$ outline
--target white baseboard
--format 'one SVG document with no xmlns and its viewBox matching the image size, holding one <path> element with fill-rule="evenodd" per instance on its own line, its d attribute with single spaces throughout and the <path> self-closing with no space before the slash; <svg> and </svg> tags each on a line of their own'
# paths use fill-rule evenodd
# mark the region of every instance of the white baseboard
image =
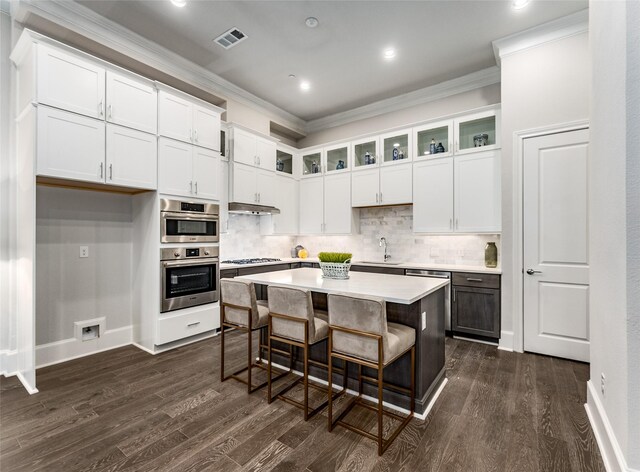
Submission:
<svg viewBox="0 0 640 472">
<path fill-rule="evenodd" d="M 9 351 L 11 350 L 4 350 L 0 352 L 0 375 L 7 377 L 13 376 L 17 374 L 17 350 Z"/>
<path fill-rule="evenodd" d="M 605 467 L 608 472 L 639 472 L 628 467 L 622 451 L 609 421 L 605 410 L 597 394 L 596 388 L 590 379 L 587 383 L 587 401 L 585 408 L 597 442 Z"/>
<path fill-rule="evenodd" d="M 124 327 L 106 331 L 98 338 L 86 341 L 81 341 L 75 338 L 71 338 L 47 344 L 36 346 L 36 367 L 39 368 L 63 362 L 108 350 L 132 344 L 132 326 Z"/>
<path fill-rule="evenodd" d="M 501 331 L 501 336 L 499 342 L 498 349 L 513 352 L 513 343 L 514 335 L 513 331 L 505 331 Z"/>
</svg>

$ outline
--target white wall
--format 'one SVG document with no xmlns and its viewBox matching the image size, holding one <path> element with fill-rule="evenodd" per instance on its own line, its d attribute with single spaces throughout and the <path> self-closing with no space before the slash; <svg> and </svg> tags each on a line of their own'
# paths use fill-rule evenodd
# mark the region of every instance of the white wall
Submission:
<svg viewBox="0 0 640 472">
<path fill-rule="evenodd" d="M 337 127 L 327 129 L 311 134 L 297 142 L 299 148 L 307 147 L 339 140 L 347 140 L 354 137 L 420 122 L 438 118 L 476 108 L 500 103 L 500 84 L 495 84 L 412 107 L 353 122 Z"/>
<path fill-rule="evenodd" d="M 512 184 L 514 176 L 513 158 L 514 154 L 514 133 L 546 126 L 589 119 L 589 59 L 588 35 L 584 33 L 521 51 L 502 58 L 501 90 L 502 102 L 502 229 L 503 274 L 502 281 L 502 331 L 513 331 L 515 311 L 513 295 L 513 276 L 520 272 L 519 258 L 513 254 L 514 234 L 514 204 L 517 200 Z"/>
<path fill-rule="evenodd" d="M 612 449 L 604 447 L 603 454 L 613 470 L 624 467 L 624 461 L 629 468 L 640 469 L 640 155 L 640 36 L 637 31 L 640 20 L 640 5 L 636 2 L 610 2 L 590 1 L 591 78 L 592 82 L 591 107 L 590 231 L 591 277 L 590 301 L 591 319 L 591 371 L 589 409 L 604 424 L 609 423 L 611 430 L 602 429 L 598 432 L 607 438 L 604 444 L 613 444 Z M 600 389 L 601 372 L 606 376 L 606 388 L 604 396 Z M 616 457 L 616 443 L 621 454 Z"/>
<path fill-rule="evenodd" d="M 131 325 L 132 313 L 132 248 L 133 244 L 132 203 L 130 195 L 39 186 L 37 190 L 36 253 L 36 344 L 41 345 L 74 337 L 74 321 L 81 321 L 106 316 L 106 330 L 112 330 Z M 89 245 L 89 258 L 79 258 L 79 245 Z"/>
<path fill-rule="evenodd" d="M 484 249 L 487 241 L 496 241 L 499 251 L 499 263 L 502 256 L 499 235 L 435 235 L 413 234 L 412 229 L 412 205 L 375 208 L 365 208 L 360 210 L 360 234 L 338 236 L 307 235 L 291 236 L 259 236 L 259 217 L 246 215 L 230 215 L 229 232 L 221 236 L 221 258 L 228 259 L 252 257 L 290 257 L 290 249 L 299 243 L 309 250 L 309 257 L 315 257 L 319 251 L 329 251 L 352 252 L 354 260 L 383 260 L 383 250 L 379 245 L 379 238 L 384 236 L 388 243 L 388 252 L 396 262 L 415 262 L 433 264 L 453 264 L 484 267 Z"/>
</svg>

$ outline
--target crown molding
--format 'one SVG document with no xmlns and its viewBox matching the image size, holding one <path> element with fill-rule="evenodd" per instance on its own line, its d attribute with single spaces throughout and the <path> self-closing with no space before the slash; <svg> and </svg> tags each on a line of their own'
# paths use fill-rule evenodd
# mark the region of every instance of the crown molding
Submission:
<svg viewBox="0 0 640 472">
<path fill-rule="evenodd" d="M 460 77 L 404 94 L 375 102 L 361 107 L 313 120 L 307 121 L 306 132 L 311 133 L 365 119 L 391 112 L 430 102 L 500 82 L 500 72 L 496 65 L 488 68 Z"/>
<path fill-rule="evenodd" d="M 304 133 L 306 121 L 256 96 L 202 67 L 195 64 L 151 41 L 73 1 L 63 0 L 36 1 L 32 0 L 12 0 L 11 5 L 11 14 L 19 22 L 26 23 L 30 14 L 38 16 L 143 63 L 197 87 L 226 99 L 230 99 L 259 110 L 270 116 L 283 120 L 284 124 L 299 132 Z"/>
<path fill-rule="evenodd" d="M 587 32 L 589 15 L 588 8 L 575 13 L 514 34 L 505 37 L 492 42 L 496 62 L 500 67 L 502 58 L 512 54 L 526 50 L 540 45 Z"/>
</svg>

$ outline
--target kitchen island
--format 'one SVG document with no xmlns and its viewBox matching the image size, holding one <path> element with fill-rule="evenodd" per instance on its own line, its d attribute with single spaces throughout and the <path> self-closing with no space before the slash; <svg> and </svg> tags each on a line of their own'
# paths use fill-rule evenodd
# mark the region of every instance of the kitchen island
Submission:
<svg viewBox="0 0 640 472">
<path fill-rule="evenodd" d="M 410 326 L 416 330 L 416 414 L 421 416 L 425 413 L 430 401 L 445 379 L 444 360 L 444 311 L 445 287 L 449 284 L 449 280 L 424 277 L 411 277 L 373 273 L 351 272 L 348 280 L 324 279 L 320 269 L 302 268 L 274 272 L 246 275 L 238 278 L 252 281 L 256 284 L 268 286 L 274 284 L 308 289 L 312 291 L 314 308 L 326 310 L 326 295 L 330 293 L 352 294 L 381 297 L 387 301 L 387 317 L 388 321 Z M 384 377 L 387 382 L 405 387 L 409 386 L 410 358 L 407 354 L 385 369 Z M 401 408 L 408 408 L 409 402 L 407 396 L 392 390 L 385 389 L 385 401 Z M 311 348 L 311 357 L 326 363 L 326 343 L 321 342 Z M 356 367 L 349 370 L 349 388 L 357 390 Z M 326 371 L 314 366 L 310 371 L 311 375 L 326 380 Z M 365 383 L 364 394 L 374 395 L 375 387 Z M 286 366 L 288 361 L 274 354 L 274 362 Z M 335 374 L 334 382 L 340 386 L 342 380 L 339 374 Z M 375 377 L 375 372 L 364 369 L 363 374 Z"/>
</svg>

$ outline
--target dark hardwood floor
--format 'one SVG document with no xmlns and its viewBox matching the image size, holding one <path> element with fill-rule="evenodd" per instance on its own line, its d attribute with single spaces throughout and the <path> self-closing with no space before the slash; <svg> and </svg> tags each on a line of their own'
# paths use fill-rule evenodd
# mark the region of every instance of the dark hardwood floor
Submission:
<svg viewBox="0 0 640 472">
<path fill-rule="evenodd" d="M 326 431 L 326 416 L 320 415 L 305 423 L 300 410 L 279 400 L 267 405 L 264 390 L 247 396 L 245 386 L 233 380 L 219 382 L 219 337 L 154 356 L 130 346 L 37 370 L 38 394 L 29 396 L 15 378 L 0 378 L 0 471 L 181 471 L 336 471 L 601 471 L 605 470 L 583 406 L 586 399 L 588 365 L 536 355 L 508 353 L 487 345 L 448 339 L 446 345 L 447 387 L 425 421 L 413 419 L 384 455 L 378 458 L 374 442 L 339 427 L 332 433 Z M 232 332 L 228 337 L 227 359 L 238 359 L 237 366 L 245 359 L 245 340 Z M 362 409 L 351 420 L 365 427 L 376 428 L 372 412 Z"/>
</svg>

